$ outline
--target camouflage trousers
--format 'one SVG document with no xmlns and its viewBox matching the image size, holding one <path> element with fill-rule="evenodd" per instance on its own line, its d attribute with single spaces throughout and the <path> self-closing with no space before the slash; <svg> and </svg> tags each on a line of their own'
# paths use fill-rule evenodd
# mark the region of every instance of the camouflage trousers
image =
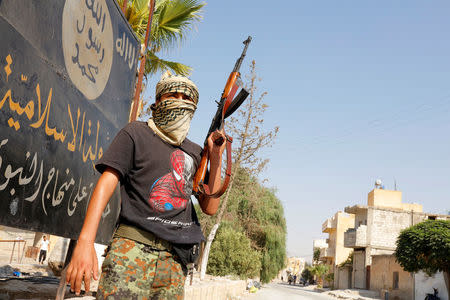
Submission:
<svg viewBox="0 0 450 300">
<path fill-rule="evenodd" d="M 146 245 L 125 238 L 115 237 L 113 241 L 102 266 L 102 272 L 97 293 L 97 299 L 183 299 L 184 295 L 184 286 L 186 275 L 180 263 L 174 259 L 173 254 L 169 251 L 153 249 Z"/>
</svg>

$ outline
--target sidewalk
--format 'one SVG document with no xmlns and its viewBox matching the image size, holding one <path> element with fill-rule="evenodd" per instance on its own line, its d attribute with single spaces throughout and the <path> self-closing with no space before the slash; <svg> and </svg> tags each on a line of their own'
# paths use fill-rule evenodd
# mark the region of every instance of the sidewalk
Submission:
<svg viewBox="0 0 450 300">
<path fill-rule="evenodd" d="M 376 291 L 367 290 L 351 289 L 346 289 L 344 290 L 336 290 L 325 292 L 325 294 L 333 296 L 340 299 L 347 299 L 366 300 L 381 299 L 378 292 Z"/>
<path fill-rule="evenodd" d="M 376 291 L 367 290 L 353 289 L 331 290 L 328 288 L 318 288 L 317 285 L 310 285 L 306 286 L 298 285 L 303 288 L 301 289 L 314 291 L 322 294 L 332 296 L 339 299 L 345 299 L 364 300 L 368 300 L 381 299 L 378 292 Z"/>
<path fill-rule="evenodd" d="M 29 264 L 7 264 L 0 267 L 0 299 L 54 299 L 59 285 L 60 277 L 54 276 L 47 264 L 42 265 L 34 263 Z M 185 300 L 205 300 L 212 299 L 216 300 L 239 299 L 243 295 L 247 293 L 245 280 L 239 280 L 229 277 L 216 277 L 208 275 L 201 282 L 197 271 L 193 279 L 193 284 L 190 286 L 190 277 L 186 278 L 185 293 Z M 66 285 L 65 299 L 95 299 L 93 296 L 77 297 L 69 291 L 69 287 Z M 97 290 L 98 280 L 91 282 L 91 289 L 94 293 Z"/>
</svg>

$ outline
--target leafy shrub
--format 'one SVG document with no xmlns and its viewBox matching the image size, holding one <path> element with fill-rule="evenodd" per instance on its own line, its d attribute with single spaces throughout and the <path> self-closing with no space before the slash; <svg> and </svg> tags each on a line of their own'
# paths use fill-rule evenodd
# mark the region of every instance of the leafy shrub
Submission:
<svg viewBox="0 0 450 300">
<path fill-rule="evenodd" d="M 244 233 L 224 224 L 220 228 L 213 243 L 212 243 L 210 256 L 209 258 L 207 272 L 210 274 L 219 276 L 230 275 L 236 275 L 243 279 L 257 277 L 261 267 L 260 253 L 257 251 L 252 249 L 250 240 L 246 237 Z"/>
</svg>

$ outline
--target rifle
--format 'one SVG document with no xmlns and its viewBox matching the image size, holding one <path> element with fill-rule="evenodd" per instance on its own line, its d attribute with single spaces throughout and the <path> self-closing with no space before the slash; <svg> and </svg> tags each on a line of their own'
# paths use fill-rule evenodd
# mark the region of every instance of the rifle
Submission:
<svg viewBox="0 0 450 300">
<path fill-rule="evenodd" d="M 204 183 L 209 159 L 208 155 L 207 140 L 211 133 L 217 130 L 222 130 L 224 126 L 224 120 L 237 110 L 250 93 L 243 88 L 240 71 L 239 71 L 252 37 L 250 35 L 243 43 L 245 46 L 240 57 L 238 58 L 232 71 L 229 76 L 219 102 L 217 102 L 218 108 L 213 119 L 205 139 L 203 152 L 200 164 L 194 177 L 193 189 L 194 193 L 198 195 L 202 194 L 211 197 L 220 197 L 225 191 L 229 182 L 231 174 L 231 148 L 232 138 L 226 134 L 226 140 L 220 138 L 214 141 L 215 144 L 219 146 L 226 142 L 227 162 L 227 167 L 225 173 L 225 179 L 219 191 L 213 194 L 210 194 L 209 187 Z M 239 87 L 240 85 L 242 88 L 238 95 L 233 99 Z"/>
</svg>

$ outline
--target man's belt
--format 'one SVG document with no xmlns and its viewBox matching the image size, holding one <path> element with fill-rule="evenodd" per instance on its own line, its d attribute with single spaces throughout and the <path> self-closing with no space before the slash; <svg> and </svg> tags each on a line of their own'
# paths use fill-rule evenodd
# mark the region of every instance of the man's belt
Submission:
<svg viewBox="0 0 450 300">
<path fill-rule="evenodd" d="M 121 223 L 115 232 L 114 237 L 120 237 L 129 239 L 149 246 L 157 250 L 165 250 L 169 251 L 173 249 L 171 243 L 163 239 L 158 238 L 152 233 L 136 227 L 129 225 Z"/>
</svg>

